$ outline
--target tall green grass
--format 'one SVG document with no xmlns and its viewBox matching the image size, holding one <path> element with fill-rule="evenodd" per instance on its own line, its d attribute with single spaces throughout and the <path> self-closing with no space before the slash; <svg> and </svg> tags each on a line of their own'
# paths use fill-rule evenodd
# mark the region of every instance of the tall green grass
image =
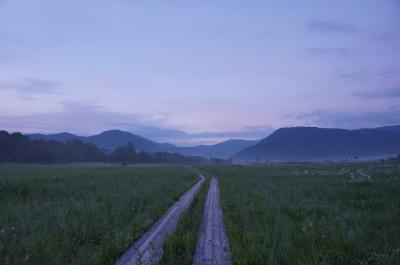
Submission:
<svg viewBox="0 0 400 265">
<path fill-rule="evenodd" d="M 361 264 L 365 265 L 380 264 L 400 265 L 400 166 L 395 164 L 308 164 L 304 165 L 268 166 L 224 166 L 203 168 L 210 173 L 218 176 L 225 221 L 234 264 Z M 354 182 L 350 176 L 360 170 L 371 176 L 366 181 Z"/>
<path fill-rule="evenodd" d="M 96 164 L 92 166 L 84 165 L 55 166 L 19 165 L 0 165 L 0 265 L 39 264 L 112 264 L 127 247 L 138 237 L 187 189 L 197 180 L 196 175 L 184 167 L 170 166 L 145 166 L 125 167 Z"/>
</svg>

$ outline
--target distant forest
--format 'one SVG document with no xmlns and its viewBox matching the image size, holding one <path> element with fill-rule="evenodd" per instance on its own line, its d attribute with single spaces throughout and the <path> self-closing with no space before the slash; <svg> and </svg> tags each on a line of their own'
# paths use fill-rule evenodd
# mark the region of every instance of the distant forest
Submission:
<svg viewBox="0 0 400 265">
<path fill-rule="evenodd" d="M 79 140 L 75 139 L 66 142 L 38 140 L 32 140 L 20 133 L 13 133 L 11 134 L 6 131 L 0 131 L 0 163 L 59 163 L 82 162 L 107 162 L 130 163 L 160 163 L 183 164 L 216 163 L 224 163 L 224 161 L 219 159 L 214 159 L 208 160 L 204 158 L 192 156 L 184 156 L 179 154 L 160 152 L 155 153 L 143 152 L 136 152 L 135 147 L 131 144 L 117 148 L 113 151 L 103 150 L 92 144 L 83 142 Z"/>
</svg>

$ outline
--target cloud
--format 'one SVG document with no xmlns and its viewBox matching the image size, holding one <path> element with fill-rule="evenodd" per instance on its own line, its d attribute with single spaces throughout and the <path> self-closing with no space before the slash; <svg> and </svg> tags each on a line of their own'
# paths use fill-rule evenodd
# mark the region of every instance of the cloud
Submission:
<svg viewBox="0 0 400 265">
<path fill-rule="evenodd" d="M 310 22 L 307 26 L 309 31 L 315 33 L 320 33 L 325 34 L 336 33 L 349 34 L 354 33 L 358 30 L 355 27 L 349 24 L 344 23 L 335 21 L 323 20 L 317 20 Z"/>
<path fill-rule="evenodd" d="M 400 97 L 400 84 L 399 86 L 388 89 L 382 89 L 370 91 L 358 91 L 353 93 L 353 96 L 363 99 L 370 99 L 385 98 L 389 98 Z"/>
<path fill-rule="evenodd" d="M 339 75 L 339 79 L 340 78 L 347 81 L 364 81 L 374 79 L 386 80 L 390 79 L 397 78 L 400 72 L 397 67 L 393 66 L 386 66 L 384 67 L 383 67 L 372 69 L 349 73 L 343 73 Z"/>
<path fill-rule="evenodd" d="M 0 115 L 0 129 L 4 129 L 10 131 L 21 131 L 27 133 L 37 132 L 48 133 L 64 132 L 65 131 L 77 134 L 88 135 L 95 134 L 105 130 L 118 129 L 128 131 L 142 136 L 158 142 L 170 142 L 176 144 L 187 146 L 192 145 L 214 143 L 233 138 L 250 139 L 260 139 L 269 135 L 274 129 L 269 126 L 250 126 L 237 131 L 186 132 L 178 129 L 170 128 L 163 120 L 134 113 L 122 113 L 109 111 L 99 106 L 86 102 L 64 102 L 62 106 L 62 111 L 47 113 L 37 113 L 27 116 L 5 115 Z"/>
<path fill-rule="evenodd" d="M 323 111 L 323 110 L 306 113 L 295 116 L 296 119 L 304 122 L 310 125 L 322 126 L 325 127 L 348 128 L 364 128 L 377 127 L 387 125 L 391 125 L 400 124 L 400 108 L 397 106 L 380 111 L 362 112 L 331 111 Z"/>
<path fill-rule="evenodd" d="M 400 40 L 400 28 L 396 28 L 396 29 L 389 30 L 381 32 L 375 32 L 370 36 L 370 40 L 378 42 L 399 42 Z"/>
<path fill-rule="evenodd" d="M 54 132 L 67 131 L 74 133 L 96 133 L 102 130 L 108 129 L 108 124 L 117 121 L 141 121 L 145 118 L 134 114 L 110 112 L 96 105 L 86 102 L 64 102 L 60 111 L 48 113 L 35 113 L 27 116 L 5 115 L 4 114 L 0 116 L 0 127 L 6 129 L 14 131 L 33 132 L 46 132 L 50 133 Z"/>
<path fill-rule="evenodd" d="M 309 48 L 305 49 L 306 53 L 310 55 L 316 56 L 325 55 L 347 55 L 351 53 L 351 50 L 347 47 L 339 47 L 337 48 Z"/>
<path fill-rule="evenodd" d="M 19 93 L 29 93 L 27 94 L 38 93 L 47 94 L 52 93 L 50 94 L 57 92 L 58 88 L 62 86 L 62 84 L 57 82 L 52 81 L 43 79 L 31 78 L 23 78 L 23 79 L 10 82 L 6 82 L 0 83 L 0 91 L 2 90 L 6 90 L 13 91 Z"/>
</svg>

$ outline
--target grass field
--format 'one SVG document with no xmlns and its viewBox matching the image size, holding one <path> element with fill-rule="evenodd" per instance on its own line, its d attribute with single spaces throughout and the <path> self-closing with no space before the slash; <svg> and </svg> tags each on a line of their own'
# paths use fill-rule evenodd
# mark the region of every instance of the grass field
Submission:
<svg viewBox="0 0 400 265">
<path fill-rule="evenodd" d="M 0 165 L 0 265 L 39 264 L 112 264 L 119 255 L 158 217 L 188 188 L 197 180 L 196 174 L 186 168 L 171 166 L 145 166 L 123 167 L 98 164 L 92 165 L 43 166 L 27 165 Z"/>
<path fill-rule="evenodd" d="M 202 167 L 219 178 L 222 204 L 234 264 L 382 264 L 400 265 L 400 164 L 308 164 L 300 165 Z"/>
<path fill-rule="evenodd" d="M 196 168 L 210 176 L 218 176 L 226 227 L 234 264 L 330 264 L 389 265 L 400 264 L 400 164 L 369 163 L 365 164 L 311 164 L 256 166 L 204 166 Z M 0 265 L 39 264 L 112 264 L 129 245 L 171 205 L 187 189 L 197 180 L 196 173 L 189 168 L 174 166 L 140 166 L 126 167 L 103 164 L 47 165 L 0 165 Z M 167 239 L 164 248 L 163 265 L 191 264 L 203 211 L 208 185 L 208 180 L 196 196 L 192 205 L 179 222 L 176 233 Z"/>
</svg>

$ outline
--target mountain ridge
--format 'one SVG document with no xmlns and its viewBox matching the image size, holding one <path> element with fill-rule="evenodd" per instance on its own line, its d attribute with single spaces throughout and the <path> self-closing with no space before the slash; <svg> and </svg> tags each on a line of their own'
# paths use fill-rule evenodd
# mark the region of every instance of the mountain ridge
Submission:
<svg viewBox="0 0 400 265">
<path fill-rule="evenodd" d="M 345 160 L 358 158 L 362 159 L 392 156 L 400 153 L 400 125 L 366 128 L 350 130 L 346 129 L 310 127 L 303 126 L 282 128 L 278 129 L 268 136 L 260 140 L 253 140 L 231 139 L 211 145 L 201 145 L 189 147 L 182 147 L 167 143 L 159 143 L 129 132 L 118 130 L 109 130 L 90 136 L 80 136 L 65 132 L 54 134 L 27 134 L 32 139 L 55 140 L 64 142 L 73 139 L 77 139 L 94 144 L 100 148 L 110 150 L 132 143 L 138 151 L 178 153 L 184 155 L 202 156 L 208 158 L 214 157 L 226 159 L 230 158 L 235 162 L 258 161 L 304 161 L 327 160 Z"/>
<path fill-rule="evenodd" d="M 155 152 L 165 152 L 178 153 L 184 155 L 200 156 L 208 158 L 214 157 L 226 159 L 243 149 L 258 142 L 257 140 L 230 139 L 213 145 L 201 145 L 189 147 L 181 147 L 168 143 L 159 143 L 129 132 L 118 130 L 108 130 L 95 135 L 85 137 L 65 132 L 53 134 L 26 134 L 30 139 L 53 140 L 64 142 L 74 139 L 78 139 L 85 142 L 94 144 L 100 148 L 109 150 L 111 151 L 116 148 L 127 144 L 132 143 L 138 151 Z"/>
<path fill-rule="evenodd" d="M 352 130 L 332 128 L 304 127 L 297 127 L 281 128 L 277 130 L 269 136 L 263 139 L 257 144 L 242 150 L 230 158 L 236 162 L 263 161 L 304 161 L 327 160 L 362 159 L 385 157 L 400 154 L 400 132 L 400 126 L 396 125 L 367 129 L 360 129 Z"/>
</svg>

